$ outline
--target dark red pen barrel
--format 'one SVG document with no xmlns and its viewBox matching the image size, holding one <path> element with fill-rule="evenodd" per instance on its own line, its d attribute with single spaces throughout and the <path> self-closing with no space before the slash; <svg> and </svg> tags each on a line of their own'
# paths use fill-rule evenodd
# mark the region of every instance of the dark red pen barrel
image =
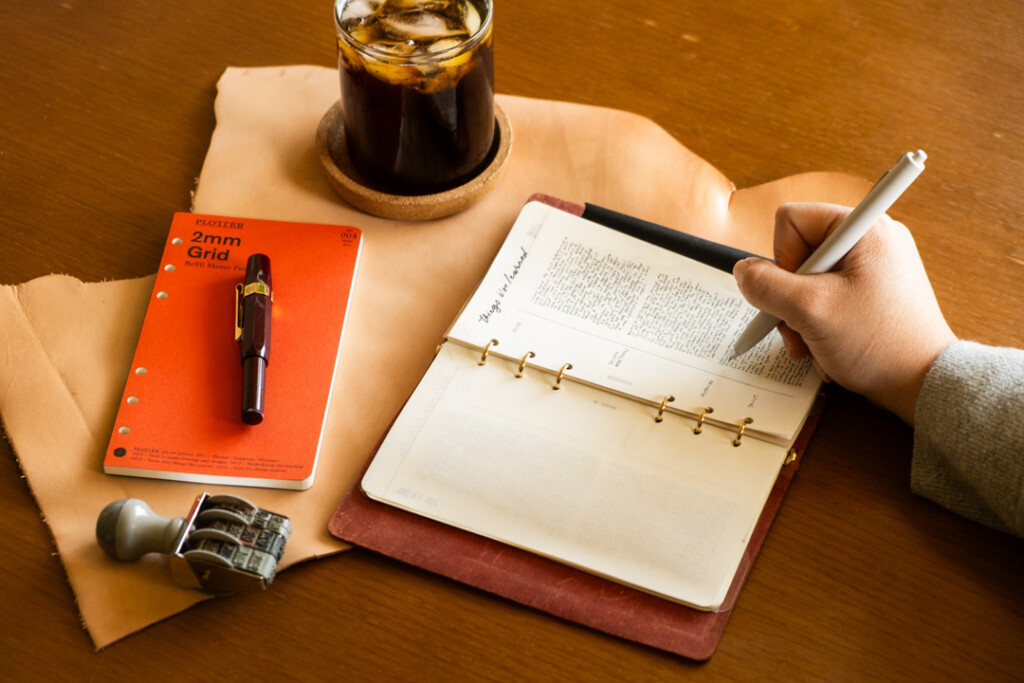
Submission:
<svg viewBox="0 0 1024 683">
<path fill-rule="evenodd" d="M 245 423 L 251 425 L 259 424 L 264 418 L 264 402 L 267 362 L 258 356 L 252 356 L 243 360 L 243 382 L 241 420 Z"/>
<path fill-rule="evenodd" d="M 241 288 L 240 348 L 242 357 L 243 381 L 241 419 L 245 424 L 253 425 L 261 423 L 264 418 L 264 397 L 266 385 L 266 371 L 270 353 L 272 304 L 270 259 L 265 254 L 253 254 L 248 259 L 244 284 Z"/>
<path fill-rule="evenodd" d="M 243 302 L 241 353 L 243 357 L 258 356 L 266 357 L 270 354 L 271 332 L 269 323 L 272 309 L 272 304 L 269 296 L 255 294 L 246 297 Z"/>
</svg>

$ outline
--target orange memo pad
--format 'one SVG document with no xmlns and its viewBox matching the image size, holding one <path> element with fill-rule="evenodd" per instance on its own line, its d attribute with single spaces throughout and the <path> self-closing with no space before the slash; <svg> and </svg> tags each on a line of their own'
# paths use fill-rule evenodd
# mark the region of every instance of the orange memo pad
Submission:
<svg viewBox="0 0 1024 683">
<path fill-rule="evenodd" d="M 354 227 L 175 213 L 103 465 L 106 473 L 215 484 L 304 489 L 312 485 L 362 241 L 361 231 Z M 243 280 L 248 257 L 255 252 L 270 256 L 274 276 L 271 345 L 266 384 L 266 418 L 260 425 L 245 425 L 240 418 L 242 375 L 240 352 L 234 337 L 235 286 Z"/>
</svg>

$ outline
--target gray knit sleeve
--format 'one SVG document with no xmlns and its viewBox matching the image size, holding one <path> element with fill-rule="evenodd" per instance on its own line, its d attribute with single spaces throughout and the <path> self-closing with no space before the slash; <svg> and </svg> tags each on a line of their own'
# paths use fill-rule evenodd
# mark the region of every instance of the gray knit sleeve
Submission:
<svg viewBox="0 0 1024 683">
<path fill-rule="evenodd" d="M 963 341 L 952 344 L 936 361 L 927 376 L 916 406 L 914 448 L 911 478 L 912 490 L 959 514 L 998 529 L 1024 537 L 1024 350 L 991 347 Z"/>
</svg>

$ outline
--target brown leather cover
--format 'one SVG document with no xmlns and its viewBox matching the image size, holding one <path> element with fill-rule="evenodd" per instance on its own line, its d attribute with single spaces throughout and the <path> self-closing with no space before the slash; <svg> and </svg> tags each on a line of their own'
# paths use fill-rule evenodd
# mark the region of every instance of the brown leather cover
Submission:
<svg viewBox="0 0 1024 683">
<path fill-rule="evenodd" d="M 797 469 L 800 459 L 820 416 L 825 394 L 818 399 L 793 447 L 799 457 L 783 467 L 762 512 L 720 611 L 706 613 L 614 582 L 534 554 L 369 499 L 360 488 L 361 475 L 340 504 L 329 523 L 330 532 L 337 538 L 550 614 L 619 637 L 697 660 L 706 660 L 714 653 L 738 596 Z M 542 201 L 579 216 L 585 207 L 537 193 L 530 198 Z"/>
</svg>

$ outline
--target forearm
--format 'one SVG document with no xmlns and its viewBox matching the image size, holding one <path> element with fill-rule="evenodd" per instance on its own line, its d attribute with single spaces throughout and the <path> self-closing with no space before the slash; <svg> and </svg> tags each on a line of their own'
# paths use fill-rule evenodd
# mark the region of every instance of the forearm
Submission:
<svg viewBox="0 0 1024 683">
<path fill-rule="evenodd" d="M 957 342 L 941 354 L 928 373 L 918 399 L 915 417 L 915 437 L 911 484 L 914 491 L 957 513 L 993 527 L 1024 537 L 1024 350 L 987 347 L 969 342 Z"/>
</svg>

